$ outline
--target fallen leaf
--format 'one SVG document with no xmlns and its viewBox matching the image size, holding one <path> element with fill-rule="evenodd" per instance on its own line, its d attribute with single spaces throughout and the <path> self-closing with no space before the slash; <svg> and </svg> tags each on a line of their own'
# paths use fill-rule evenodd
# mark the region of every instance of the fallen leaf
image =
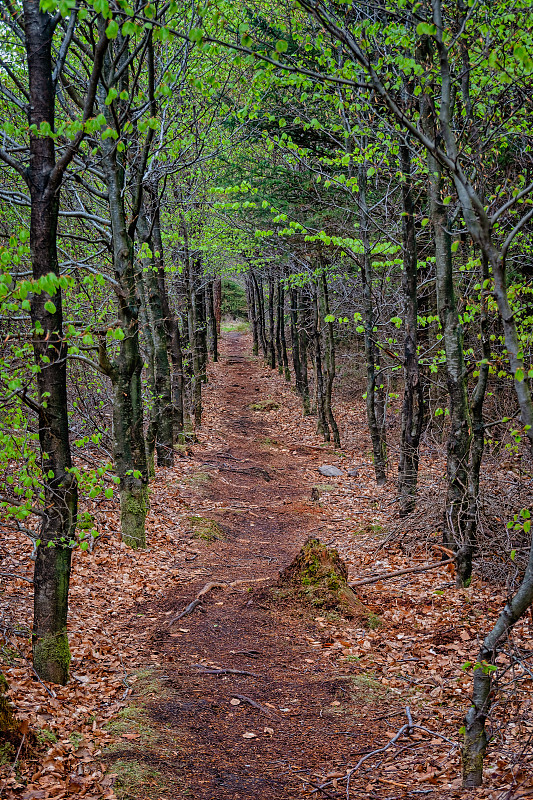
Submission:
<svg viewBox="0 0 533 800">
<path fill-rule="evenodd" d="M 243 734 L 243 738 L 248 739 L 258 738 L 257 737 L 257 735 L 255 733 L 251 732 L 246 732 Z"/>
</svg>

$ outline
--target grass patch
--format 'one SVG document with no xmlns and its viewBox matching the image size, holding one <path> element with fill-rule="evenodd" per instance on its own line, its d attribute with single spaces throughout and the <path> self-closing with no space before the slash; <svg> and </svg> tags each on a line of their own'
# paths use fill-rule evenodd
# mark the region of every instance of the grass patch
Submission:
<svg viewBox="0 0 533 800">
<path fill-rule="evenodd" d="M 194 488 L 197 488 L 206 485 L 212 481 L 212 477 L 209 473 L 205 472 L 195 472 L 190 475 L 182 479 L 183 483 Z"/>
<path fill-rule="evenodd" d="M 226 321 L 221 324 L 221 331 L 224 333 L 234 332 L 241 333 L 247 333 L 250 328 L 250 323 L 243 321 L 238 321 Z"/>
<path fill-rule="evenodd" d="M 363 672 L 351 678 L 355 692 L 355 698 L 361 701 L 361 695 L 364 695 L 364 700 L 366 701 L 377 700 L 385 698 L 390 691 L 379 682 L 372 674 Z"/>
<path fill-rule="evenodd" d="M 279 441 L 276 440 L 270 437 L 266 437 L 259 443 L 263 446 L 270 447 L 279 447 L 280 445 Z"/>
<path fill-rule="evenodd" d="M 114 787 L 114 790 L 119 800 L 136 800 L 140 797 L 147 798 L 146 793 L 150 786 L 156 791 L 164 788 L 164 780 L 162 774 L 157 770 L 135 760 L 118 759 L 112 766 L 112 773 L 117 775 L 117 779 Z"/>
<path fill-rule="evenodd" d="M 224 532 L 218 523 L 214 520 L 209 518 L 196 515 L 190 515 L 188 519 L 193 538 L 200 539 L 209 542 L 226 539 L 225 538 Z"/>
<path fill-rule="evenodd" d="M 280 404 L 274 401 L 275 400 L 268 400 L 260 401 L 249 405 L 249 409 L 253 411 L 260 412 L 267 412 L 280 409 Z"/>
<path fill-rule="evenodd" d="M 106 751 L 111 753 L 123 750 L 126 743 L 129 749 L 140 749 L 144 750 L 147 746 L 153 746 L 157 739 L 158 735 L 151 725 L 149 718 L 146 713 L 145 709 L 141 706 L 132 705 L 120 710 L 116 718 L 109 722 L 106 727 L 109 733 L 114 736 L 121 737 L 132 736 L 137 737 L 132 739 L 126 738 L 122 741 L 109 745 Z"/>
</svg>

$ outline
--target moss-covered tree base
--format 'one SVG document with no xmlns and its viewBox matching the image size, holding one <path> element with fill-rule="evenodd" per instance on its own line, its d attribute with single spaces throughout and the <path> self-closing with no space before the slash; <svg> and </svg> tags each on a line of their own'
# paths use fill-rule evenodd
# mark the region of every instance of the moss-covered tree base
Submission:
<svg viewBox="0 0 533 800">
<path fill-rule="evenodd" d="M 348 618 L 360 618 L 369 623 L 377 617 L 360 601 L 347 582 L 347 569 L 336 549 L 329 549 L 316 538 L 309 538 L 293 561 L 280 575 L 277 585 L 284 590 L 289 590 L 291 594 L 307 604 L 311 604 L 315 608 L 326 611 L 339 613 Z"/>
<path fill-rule="evenodd" d="M 5 763 L 12 761 L 21 739 L 20 725 L 14 715 L 14 710 L 7 695 L 8 685 L 6 680 L 2 673 L 0 673 L 0 766 Z"/>
<path fill-rule="evenodd" d="M 123 488 L 120 494 L 121 524 L 121 534 L 122 540 L 130 547 L 134 549 L 142 549 L 146 548 L 146 537 L 145 522 L 149 507 L 148 488 L 146 485 L 142 484 L 137 487 L 131 488 Z"/>
<path fill-rule="evenodd" d="M 39 637 L 34 635 L 32 644 L 33 654 L 33 666 L 40 678 L 49 682 L 61 685 L 66 685 L 69 678 L 69 668 L 71 657 L 69 647 L 67 632 L 63 631 Z"/>
</svg>

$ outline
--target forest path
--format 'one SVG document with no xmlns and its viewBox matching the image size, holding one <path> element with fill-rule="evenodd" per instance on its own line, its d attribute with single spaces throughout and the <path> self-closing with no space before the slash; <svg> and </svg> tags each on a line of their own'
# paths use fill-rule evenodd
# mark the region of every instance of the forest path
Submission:
<svg viewBox="0 0 533 800">
<path fill-rule="evenodd" d="M 288 564 L 308 535 L 323 528 L 321 510 L 310 498 L 317 466 L 327 459 L 321 447 L 304 445 L 298 435 L 298 417 L 282 426 L 275 411 L 253 411 L 250 405 L 270 399 L 283 404 L 283 397 L 265 398 L 265 368 L 248 356 L 249 339 L 234 332 L 224 337 L 221 361 L 210 368 L 210 382 L 206 390 L 207 414 L 193 456 L 195 469 L 183 496 L 193 515 L 217 521 L 225 536 L 212 542 L 191 538 L 196 577 L 180 583 L 161 599 L 139 604 L 127 628 L 139 630 L 139 662 L 152 663 L 148 691 L 145 676 L 131 700 L 141 704 L 145 727 L 137 725 L 131 743 L 115 754 L 122 762 L 142 760 L 145 780 L 131 796 L 168 798 L 191 797 L 201 800 L 276 799 L 301 797 L 332 770 L 340 777 L 373 740 L 369 718 L 392 711 L 374 690 L 356 691 L 353 682 L 357 664 L 338 660 L 343 654 L 324 623 L 277 602 L 267 587 L 274 587 L 278 572 Z M 229 585 L 210 590 L 199 607 L 169 626 L 169 621 L 210 581 Z M 319 792 L 318 796 L 346 796 L 346 785 Z M 206 669 L 236 670 L 212 675 Z"/>
</svg>

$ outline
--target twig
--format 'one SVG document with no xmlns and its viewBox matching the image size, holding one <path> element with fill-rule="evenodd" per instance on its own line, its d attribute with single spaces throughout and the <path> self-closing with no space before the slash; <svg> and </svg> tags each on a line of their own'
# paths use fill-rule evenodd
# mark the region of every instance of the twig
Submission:
<svg viewBox="0 0 533 800">
<path fill-rule="evenodd" d="M 431 564 L 408 568 L 388 573 L 384 573 L 368 578 L 363 579 L 350 584 L 351 588 L 375 583 L 379 581 L 401 576 L 407 574 L 429 571 L 454 562 L 456 558 L 448 558 Z"/>
<path fill-rule="evenodd" d="M 191 602 L 186 607 L 184 610 L 172 618 L 167 624 L 169 626 L 192 612 L 200 603 L 203 596 L 204 596 L 213 589 L 218 588 L 226 588 L 228 584 L 212 581 L 207 583 Z"/>
<path fill-rule="evenodd" d="M 16 579 L 24 581 L 28 583 L 33 584 L 33 580 L 17 574 L 0 572 L 0 577 L 3 577 L 11 579 Z"/>
<path fill-rule="evenodd" d="M 280 719 L 279 716 L 261 704 L 246 696 L 238 694 L 233 694 L 232 696 L 242 701 L 247 703 L 253 707 L 259 710 L 268 716 L 273 717 Z"/>
<path fill-rule="evenodd" d="M 256 673 L 244 670 L 240 670 L 229 668 L 208 668 L 201 664 L 192 665 L 202 670 L 202 674 L 219 675 L 230 674 L 250 676 L 260 678 L 261 676 Z"/>
</svg>

